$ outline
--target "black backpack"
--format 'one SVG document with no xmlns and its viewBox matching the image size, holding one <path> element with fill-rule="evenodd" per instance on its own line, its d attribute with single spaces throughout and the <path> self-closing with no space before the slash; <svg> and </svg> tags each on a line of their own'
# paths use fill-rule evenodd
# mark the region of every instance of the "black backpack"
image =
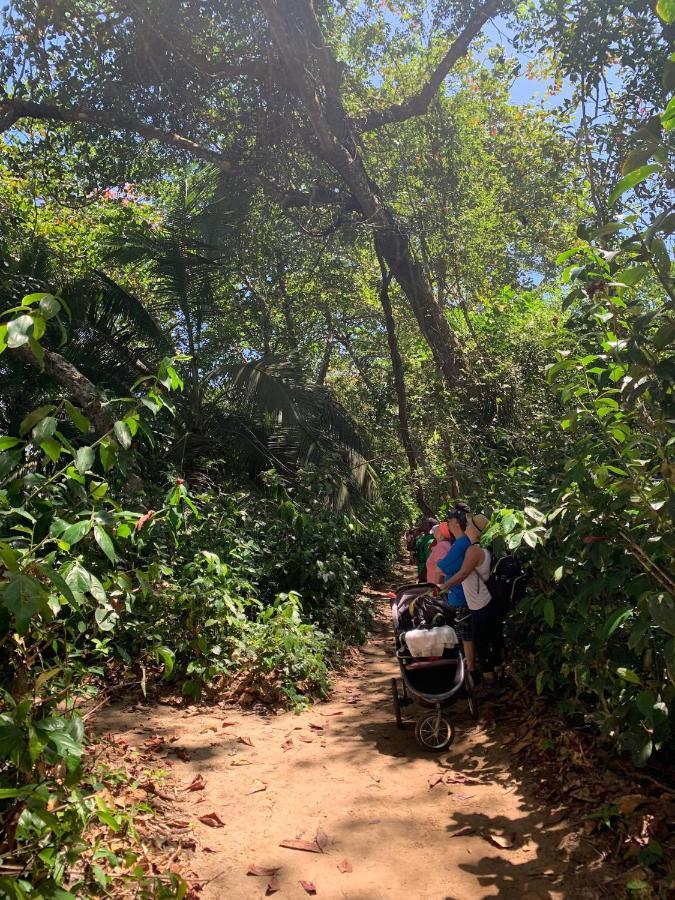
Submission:
<svg viewBox="0 0 675 900">
<path fill-rule="evenodd" d="M 524 597 L 530 577 L 516 556 L 508 554 L 493 561 L 490 573 L 484 583 L 490 593 L 491 601 L 504 614 L 511 610 Z"/>
</svg>

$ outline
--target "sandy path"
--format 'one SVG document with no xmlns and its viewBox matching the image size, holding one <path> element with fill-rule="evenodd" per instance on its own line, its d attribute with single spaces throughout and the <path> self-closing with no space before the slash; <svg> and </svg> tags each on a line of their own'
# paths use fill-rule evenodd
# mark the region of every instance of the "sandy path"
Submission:
<svg viewBox="0 0 675 900">
<path fill-rule="evenodd" d="M 265 895 L 268 878 L 246 876 L 249 863 L 280 868 L 278 898 L 307 898 L 299 880 L 314 882 L 319 897 L 359 900 L 386 898 L 421 900 L 474 900 L 485 897 L 519 898 L 591 898 L 605 895 L 583 849 L 583 839 L 564 822 L 550 828 L 550 810 L 537 801 L 537 788 L 500 747 L 498 727 L 472 723 L 461 701 L 452 710 L 457 730 L 454 746 L 435 757 L 418 748 L 411 727 L 401 731 L 394 725 L 389 680 L 397 671 L 384 599 L 372 638 L 347 677 L 338 678 L 331 700 L 297 716 L 289 712 L 270 717 L 214 706 L 186 712 L 162 704 L 134 710 L 113 706 L 100 715 L 96 728 L 121 735 L 134 747 L 151 735 L 179 738 L 172 746 L 187 750 L 187 761 L 170 754 L 172 782 L 182 787 L 200 774 L 207 784 L 203 791 L 179 792 L 172 815 L 193 823 L 197 847 L 192 862 L 205 900 L 260 898 Z M 313 839 L 320 827 L 330 840 L 323 855 L 279 847 L 282 839 Z M 513 849 L 499 849 L 484 837 L 506 831 L 517 835 Z M 214 829 L 198 821 L 197 816 L 215 811 L 226 826 Z M 436 773 L 445 773 L 450 779 L 465 776 L 478 783 L 444 782 L 428 787 Z M 346 858 L 354 871 L 342 873 L 337 865 Z M 249 793 L 260 781 L 268 785 L 264 791 Z M 251 738 L 252 747 L 240 741 L 239 737 Z M 223 727 L 224 720 L 239 723 Z"/>
</svg>

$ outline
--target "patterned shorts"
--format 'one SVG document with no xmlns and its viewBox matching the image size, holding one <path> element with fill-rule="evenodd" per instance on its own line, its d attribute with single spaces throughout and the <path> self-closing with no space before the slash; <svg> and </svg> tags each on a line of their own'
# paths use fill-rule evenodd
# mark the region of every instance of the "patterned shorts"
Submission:
<svg viewBox="0 0 675 900">
<path fill-rule="evenodd" d="M 461 608 L 456 611 L 456 616 L 453 625 L 459 639 L 463 641 L 473 641 L 473 629 L 470 609 Z"/>
</svg>

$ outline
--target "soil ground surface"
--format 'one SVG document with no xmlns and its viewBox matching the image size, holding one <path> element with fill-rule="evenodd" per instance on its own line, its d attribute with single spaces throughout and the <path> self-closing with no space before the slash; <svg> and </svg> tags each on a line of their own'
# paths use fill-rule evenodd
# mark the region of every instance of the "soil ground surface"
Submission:
<svg viewBox="0 0 675 900">
<path fill-rule="evenodd" d="M 462 700 L 449 710 L 456 727 L 455 743 L 437 756 L 424 751 L 414 739 L 414 718 L 421 712 L 414 706 L 404 710 L 407 728 L 396 728 L 391 697 L 391 677 L 398 675 L 385 593 L 373 592 L 379 606 L 371 639 L 335 683 L 330 699 L 302 713 L 265 714 L 217 705 L 178 709 L 171 705 L 112 706 L 98 713 L 96 729 L 141 750 L 148 741 L 166 741 L 156 764 L 170 773 L 163 790 L 172 796 L 170 816 L 194 841 L 191 863 L 203 900 L 246 900 L 265 896 L 272 876 L 247 874 L 251 864 L 279 870 L 271 886 L 280 898 L 306 898 L 311 888 L 327 900 L 477 900 L 481 898 L 587 898 L 619 896 L 623 893 L 578 824 L 557 820 L 541 797 L 542 788 L 501 742 L 508 733 L 488 717 L 474 725 Z M 324 853 L 279 846 L 285 841 L 316 842 L 317 836 Z M 494 703 L 509 703 L 507 694 Z"/>
</svg>

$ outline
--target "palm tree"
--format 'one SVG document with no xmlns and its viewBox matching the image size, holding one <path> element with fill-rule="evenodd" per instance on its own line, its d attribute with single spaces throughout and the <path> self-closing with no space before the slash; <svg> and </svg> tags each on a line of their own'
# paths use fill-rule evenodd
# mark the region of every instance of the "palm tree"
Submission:
<svg viewBox="0 0 675 900">
<path fill-rule="evenodd" d="M 246 198 L 234 193 L 235 201 L 229 200 L 232 184 L 209 169 L 184 178 L 161 228 L 131 231 L 118 240 L 112 250 L 118 262 L 145 266 L 153 288 L 145 303 L 99 270 L 72 281 L 59 277 L 44 247 L 15 266 L 0 297 L 6 308 L 30 290 L 53 290 L 63 298 L 72 316 L 68 331 L 52 326 L 46 341 L 102 392 L 127 393 L 138 376 L 155 370 L 162 357 L 183 352 L 189 356 L 184 393 L 176 398 L 176 417 L 170 428 L 168 452 L 190 478 L 225 463 L 256 476 L 272 466 L 291 479 L 305 468 L 317 468 L 335 475 L 330 501 L 343 509 L 355 498 L 371 495 L 376 481 L 367 460 L 365 442 L 347 413 L 341 408 L 328 389 L 307 378 L 298 359 L 249 354 L 242 362 L 240 350 L 223 342 L 223 324 L 228 318 L 228 300 L 238 279 L 227 248 L 246 209 Z M 25 373 L 4 354 L 0 361 L 15 389 L 0 409 L 6 428 L 30 398 L 18 403 Z M 45 388 L 69 391 L 67 384 L 51 384 Z"/>
</svg>

